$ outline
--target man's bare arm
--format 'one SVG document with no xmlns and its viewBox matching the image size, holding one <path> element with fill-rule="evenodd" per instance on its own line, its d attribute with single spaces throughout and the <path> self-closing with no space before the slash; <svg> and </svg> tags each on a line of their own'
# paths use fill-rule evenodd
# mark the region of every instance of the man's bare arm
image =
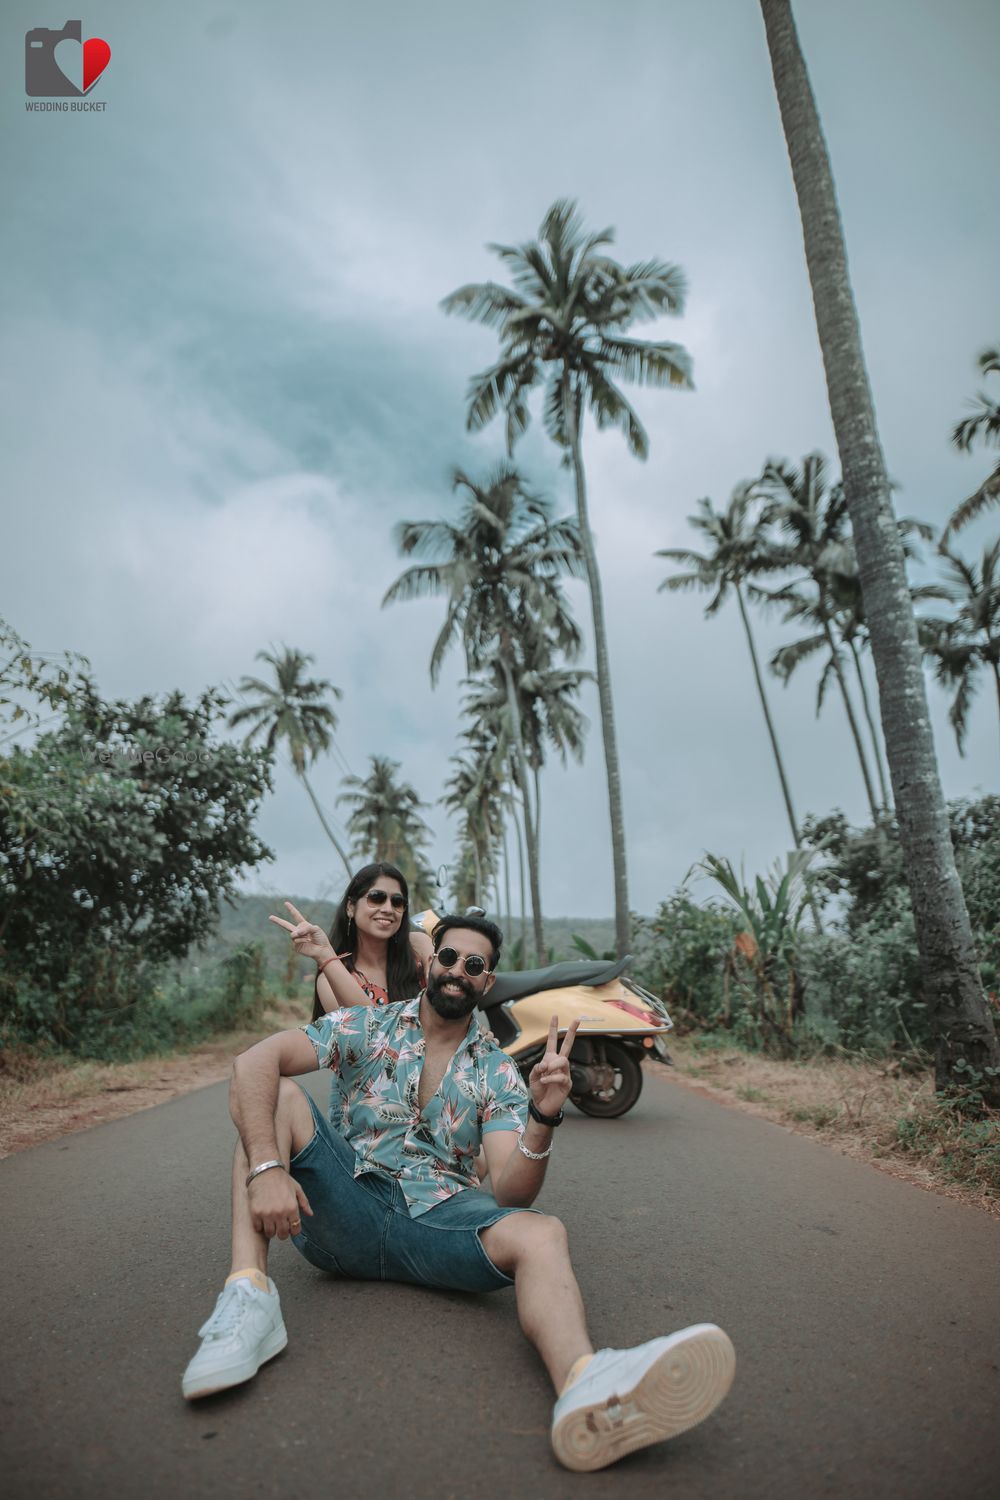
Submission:
<svg viewBox="0 0 1000 1500">
<path fill-rule="evenodd" d="M 553 1134 L 552 1128 L 529 1116 L 519 1144 L 516 1132 L 496 1130 L 484 1134 L 483 1143 L 497 1204 L 506 1207 L 527 1207 L 533 1202 L 542 1186 Z M 529 1092 L 535 1109 L 544 1116 L 554 1118 L 559 1114 L 571 1089 L 570 1057 L 579 1023 L 577 1018 L 571 1021 L 560 1047 L 558 1037 L 558 1016 L 553 1015 L 550 1022 L 546 1051 L 529 1075 Z"/>
<path fill-rule="evenodd" d="M 317 1056 L 311 1041 L 301 1030 L 294 1029 L 275 1034 L 240 1054 L 234 1062 L 230 1088 L 230 1112 L 241 1138 L 250 1168 L 278 1156 L 274 1124 L 280 1078 L 303 1075 L 318 1068 Z"/>
<path fill-rule="evenodd" d="M 503 1207 L 529 1207 L 534 1201 L 543 1185 L 548 1158 L 536 1161 L 527 1157 L 517 1149 L 518 1134 L 514 1131 L 495 1130 L 486 1134 L 482 1140 L 496 1202 Z M 522 1137 L 525 1148 L 537 1153 L 546 1152 L 551 1143 L 553 1130 L 530 1119 Z"/>
</svg>

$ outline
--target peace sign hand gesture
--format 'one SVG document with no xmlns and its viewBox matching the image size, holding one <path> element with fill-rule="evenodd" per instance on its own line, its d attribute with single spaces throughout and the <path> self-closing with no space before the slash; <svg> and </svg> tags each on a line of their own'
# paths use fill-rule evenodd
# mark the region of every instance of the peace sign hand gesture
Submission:
<svg viewBox="0 0 1000 1500">
<path fill-rule="evenodd" d="M 271 914 L 269 920 L 288 932 L 296 952 L 321 964 L 335 955 L 326 934 L 321 927 L 308 921 L 291 903 L 286 901 L 285 906 L 295 920 L 294 924 Z"/>
<path fill-rule="evenodd" d="M 556 1115 L 562 1107 L 571 1090 L 571 1080 L 569 1056 L 573 1046 L 580 1020 L 575 1019 L 570 1023 L 561 1047 L 558 1042 L 559 1021 L 557 1015 L 551 1017 L 545 1053 L 541 1060 L 534 1066 L 529 1076 L 529 1087 L 534 1104 L 539 1113 L 551 1116 Z"/>
</svg>

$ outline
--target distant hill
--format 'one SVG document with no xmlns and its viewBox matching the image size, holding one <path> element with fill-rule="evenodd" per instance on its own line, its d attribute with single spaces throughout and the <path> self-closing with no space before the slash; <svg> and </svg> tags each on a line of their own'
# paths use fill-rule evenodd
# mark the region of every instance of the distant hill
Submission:
<svg viewBox="0 0 1000 1500">
<path fill-rule="evenodd" d="M 269 914 L 287 916 L 281 901 L 268 896 L 246 895 L 238 897 L 233 906 L 224 906 L 217 931 L 203 944 L 192 950 L 180 968 L 184 972 L 210 967 L 253 941 L 263 945 L 268 972 L 276 980 L 285 976 L 288 959 L 288 942 L 283 932 L 268 920 Z M 552 962 L 581 956 L 572 943 L 573 934 L 579 935 L 601 955 L 614 948 L 614 923 L 612 919 L 545 917 L 546 942 L 552 953 Z M 336 903 L 295 896 L 288 898 L 309 919 L 329 930 Z M 521 923 L 516 915 L 508 925 L 501 919 L 500 925 L 505 928 L 505 959 L 516 949 Z M 522 958 L 517 967 L 530 967 L 535 962 L 530 920 Z M 305 964 L 301 972 L 309 972 L 313 966 Z M 507 967 L 502 959 L 500 968 Z"/>
</svg>

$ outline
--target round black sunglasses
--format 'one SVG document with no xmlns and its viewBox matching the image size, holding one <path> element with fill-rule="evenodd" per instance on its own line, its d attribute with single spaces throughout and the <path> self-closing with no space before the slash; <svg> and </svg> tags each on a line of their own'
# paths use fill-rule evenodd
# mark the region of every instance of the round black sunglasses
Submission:
<svg viewBox="0 0 1000 1500">
<path fill-rule="evenodd" d="M 477 954 L 466 955 L 463 961 L 464 970 L 469 977 L 478 977 L 486 971 L 488 966 L 485 958 Z M 458 951 L 451 947 L 443 947 L 436 951 L 435 957 L 444 968 L 452 968 L 459 960 Z"/>
</svg>

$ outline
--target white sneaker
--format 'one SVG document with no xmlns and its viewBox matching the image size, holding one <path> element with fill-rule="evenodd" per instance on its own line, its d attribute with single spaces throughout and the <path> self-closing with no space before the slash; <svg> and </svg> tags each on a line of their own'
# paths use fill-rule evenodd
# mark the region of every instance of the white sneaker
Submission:
<svg viewBox="0 0 1000 1500">
<path fill-rule="evenodd" d="M 600 1349 L 573 1383 L 555 1403 L 551 1444 L 560 1463 L 574 1471 L 592 1471 L 606 1466 L 637 1449 L 674 1436 L 701 1422 L 719 1405 L 731 1386 L 735 1369 L 735 1354 L 729 1337 L 714 1324 L 698 1324 L 628 1350 Z"/>
<path fill-rule="evenodd" d="M 188 1400 L 203 1397 L 247 1381 L 255 1375 L 262 1364 L 279 1353 L 287 1345 L 287 1334 L 281 1313 L 280 1302 L 274 1282 L 269 1279 L 270 1294 L 261 1291 L 248 1279 L 240 1279 L 226 1285 L 218 1298 L 212 1315 L 199 1331 L 201 1346 L 187 1367 L 182 1380 L 183 1395 Z"/>
</svg>

